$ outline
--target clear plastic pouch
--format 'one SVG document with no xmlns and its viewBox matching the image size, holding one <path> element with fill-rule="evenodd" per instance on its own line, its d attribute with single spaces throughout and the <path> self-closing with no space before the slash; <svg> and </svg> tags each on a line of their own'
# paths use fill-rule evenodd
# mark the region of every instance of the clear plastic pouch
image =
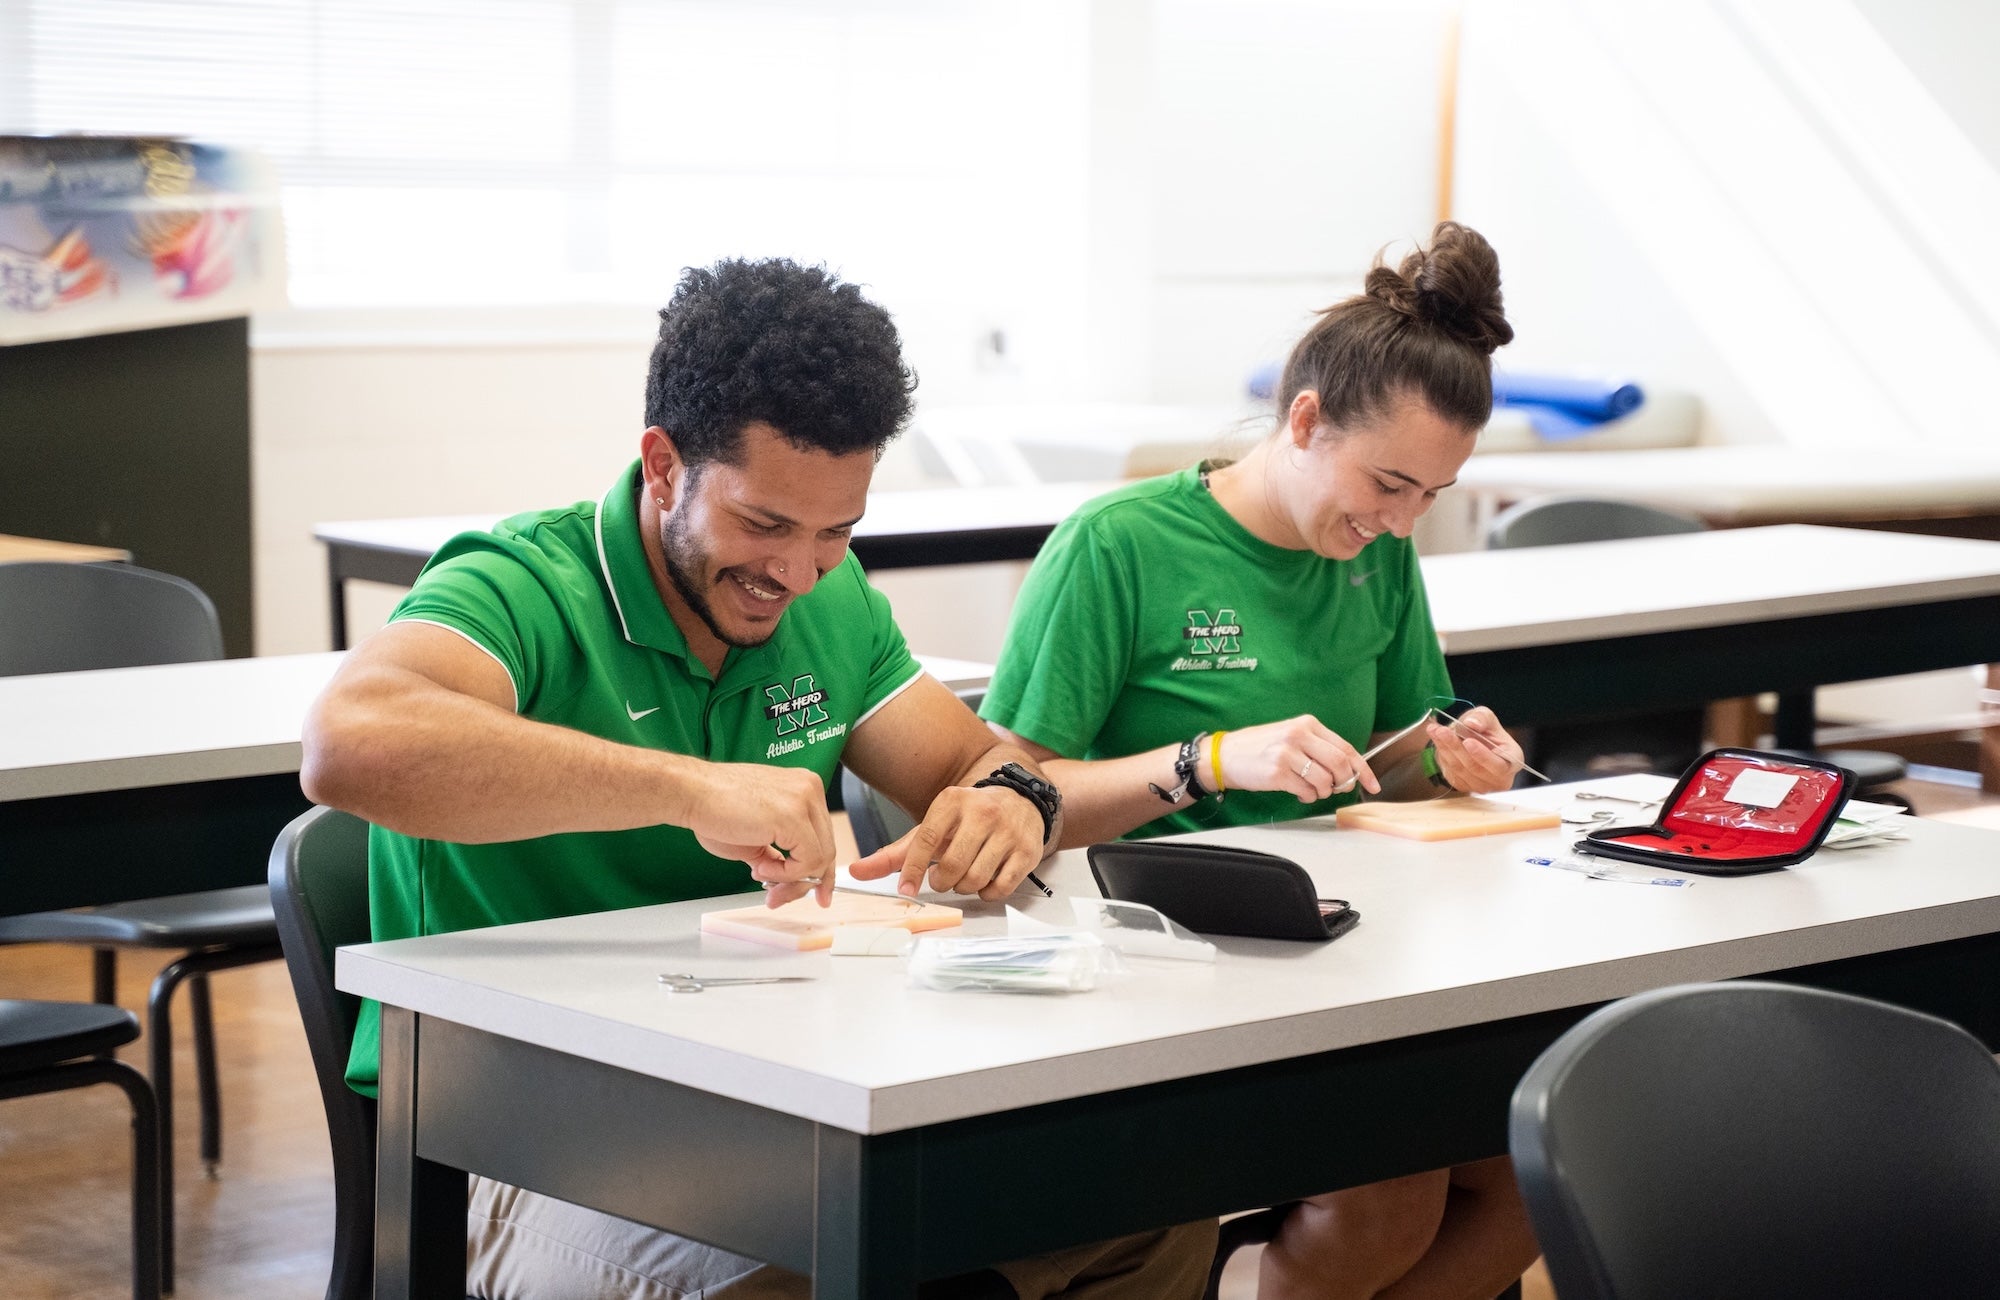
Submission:
<svg viewBox="0 0 2000 1300">
<path fill-rule="evenodd" d="M 1070 902 L 1078 926 L 1124 954 L 1213 963 L 1217 948 L 1152 907 L 1142 904 L 1103 898 L 1072 896 Z"/>
<path fill-rule="evenodd" d="M 1062 931 L 1051 933 L 972 937 L 922 937 L 914 944 L 909 957 L 909 980 L 912 986 L 942 991 L 978 991 L 1028 993 L 1067 993 L 1093 990 L 1103 975 L 1125 969 L 1117 954 L 1093 935 Z"/>
</svg>

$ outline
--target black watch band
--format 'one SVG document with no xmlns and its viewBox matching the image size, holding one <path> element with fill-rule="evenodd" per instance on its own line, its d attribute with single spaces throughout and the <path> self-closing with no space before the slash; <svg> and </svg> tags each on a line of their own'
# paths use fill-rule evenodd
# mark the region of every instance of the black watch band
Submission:
<svg viewBox="0 0 2000 1300">
<path fill-rule="evenodd" d="M 1202 786 L 1196 776 L 1202 748 L 1209 733 L 1203 732 L 1182 742 L 1175 759 L 1174 770 L 1179 784 L 1169 790 L 1149 781 L 1148 788 L 1168 805 L 1178 805 L 1183 797 L 1188 797 L 1197 802 L 1212 793 Z"/>
<path fill-rule="evenodd" d="M 1044 830 L 1043 845 L 1050 842 L 1061 805 L 1061 793 L 1053 784 L 1037 776 L 1018 763 L 1007 762 L 987 776 L 973 783 L 973 788 L 997 786 L 1013 790 L 1034 804 L 1042 817 Z"/>
</svg>

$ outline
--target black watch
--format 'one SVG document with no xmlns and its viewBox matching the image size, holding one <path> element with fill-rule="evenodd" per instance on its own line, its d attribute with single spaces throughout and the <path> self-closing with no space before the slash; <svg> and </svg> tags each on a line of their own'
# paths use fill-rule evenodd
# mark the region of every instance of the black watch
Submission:
<svg viewBox="0 0 2000 1300">
<path fill-rule="evenodd" d="M 1056 786 L 1032 773 L 1018 763 L 1007 762 L 986 777 L 974 783 L 972 788 L 998 786 L 1013 790 L 1034 804 L 1042 817 L 1044 829 L 1043 844 L 1047 844 L 1051 838 L 1061 806 L 1061 795 Z"/>
</svg>

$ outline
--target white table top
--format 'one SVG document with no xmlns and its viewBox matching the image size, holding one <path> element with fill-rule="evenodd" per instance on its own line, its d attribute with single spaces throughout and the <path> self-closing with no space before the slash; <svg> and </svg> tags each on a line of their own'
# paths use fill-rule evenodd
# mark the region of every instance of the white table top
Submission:
<svg viewBox="0 0 2000 1300">
<path fill-rule="evenodd" d="M 1627 540 L 1431 556 L 1421 561 L 1435 625 L 1448 655 L 1861 610 L 1886 609 L 1914 602 L 2000 594 L 2000 542 L 1807 525 L 1782 525 Z"/>
<path fill-rule="evenodd" d="M 1909 842 L 1820 854 L 1796 869 L 1737 879 L 1702 879 L 1686 890 L 1601 882 L 1522 861 L 1565 844 L 1553 830 L 1429 845 L 1342 829 L 1323 819 L 1208 836 L 1285 855 L 1307 866 L 1325 894 L 1351 899 L 1364 917 L 1356 930 L 1328 946 L 1223 938 L 1215 965 L 1133 959 L 1133 973 L 1086 994 L 1033 998 L 910 989 L 899 960 L 788 953 L 697 933 L 699 913 L 752 900 L 708 900 L 356 947 L 339 953 L 337 983 L 349 992 L 857 1132 L 878 1133 L 1606 999 L 1679 981 L 1726 978 L 2000 930 L 2000 834 L 1908 818 Z M 813 974 L 819 982 L 667 995 L 655 982 L 659 972 Z M 1066 893 L 1095 893 L 1082 852 L 1064 853 L 1042 871 L 1059 896 L 1016 900 L 1032 916 L 1067 923 Z M 968 933 L 1003 930 L 999 904 L 968 905 Z M 1566 800 L 1560 790 L 1515 799 Z"/>
<path fill-rule="evenodd" d="M 1447 653 L 1468 653 L 1863 609 L 1889 609 L 1915 601 L 2000 594 L 2000 543 L 1794 525 L 1622 541 L 1430 557 L 1423 562 L 1436 625 Z M 137 786 L 297 771 L 303 714 L 340 660 L 332 653 L 0 679 L 0 801 Z M 991 665 L 919 656 L 943 682 L 954 687 L 984 684 Z"/>
<path fill-rule="evenodd" d="M 303 716 L 342 658 L 338 652 L 82 672 L 0 677 L 0 802 L 13 800 L 299 771 Z"/>
<path fill-rule="evenodd" d="M 1820 450 L 1758 445 L 1601 452 L 1550 452 L 1476 455 L 1461 469 L 1459 487 L 1512 499 L 1547 493 L 1574 493 L 1631 499 L 1696 513 L 1716 523 L 1751 523 L 1803 518 L 1881 519 L 2000 512 L 2000 453 L 1964 448 L 1841 448 Z"/>
<path fill-rule="evenodd" d="M 307 710 L 345 655 L 329 652 L 164 666 L 0 678 L 0 802 L 159 785 L 297 772 L 301 761 L 301 730 Z M 952 688 L 982 685 L 991 677 L 991 664 L 919 654 L 926 669 Z"/>
<path fill-rule="evenodd" d="M 870 493 L 867 512 L 854 531 L 861 538 L 1057 524 L 1082 504 L 1120 485 L 1116 482 L 1065 482 L 1005 487 L 926 489 Z M 460 532 L 488 530 L 503 516 L 489 513 L 321 523 L 314 526 L 313 537 L 322 542 L 362 545 L 427 557 Z"/>
</svg>

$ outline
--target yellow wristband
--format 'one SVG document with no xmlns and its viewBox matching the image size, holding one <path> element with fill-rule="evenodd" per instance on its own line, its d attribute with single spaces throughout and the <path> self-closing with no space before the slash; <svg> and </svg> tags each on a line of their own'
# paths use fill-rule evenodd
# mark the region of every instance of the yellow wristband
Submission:
<svg viewBox="0 0 2000 1300">
<path fill-rule="evenodd" d="M 1219 797 L 1225 790 L 1222 765 L 1220 758 L 1220 743 L 1225 731 L 1218 730 L 1211 733 L 1209 743 L 1209 754 L 1215 785 L 1215 792 Z"/>
</svg>

